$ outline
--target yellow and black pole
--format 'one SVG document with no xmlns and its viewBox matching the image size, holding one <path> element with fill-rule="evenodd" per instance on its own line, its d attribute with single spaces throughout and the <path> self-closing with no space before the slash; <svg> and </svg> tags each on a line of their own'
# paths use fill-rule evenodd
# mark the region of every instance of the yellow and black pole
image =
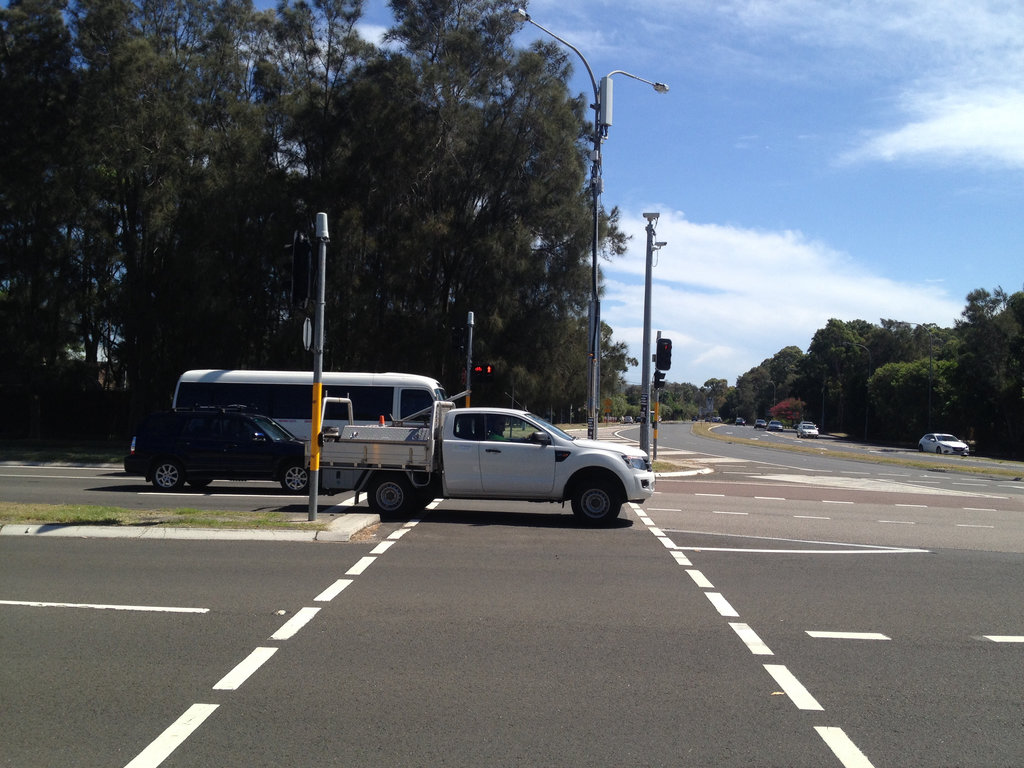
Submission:
<svg viewBox="0 0 1024 768">
<path fill-rule="evenodd" d="M 327 213 L 318 213 L 316 219 L 316 236 L 318 243 L 318 266 L 316 272 L 316 301 L 313 344 L 314 364 L 312 394 L 312 414 L 310 438 L 309 500 L 308 521 L 316 521 L 318 512 L 319 465 L 322 440 L 322 395 L 325 295 L 326 250 L 329 240 L 327 218 Z"/>
</svg>

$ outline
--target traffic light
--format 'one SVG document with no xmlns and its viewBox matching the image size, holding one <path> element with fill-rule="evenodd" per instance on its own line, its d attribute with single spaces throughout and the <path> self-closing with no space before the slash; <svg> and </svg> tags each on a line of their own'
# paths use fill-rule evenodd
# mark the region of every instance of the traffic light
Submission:
<svg viewBox="0 0 1024 768">
<path fill-rule="evenodd" d="M 671 365 L 671 361 L 672 343 L 670 339 L 666 338 L 660 338 L 657 340 L 656 353 L 656 368 L 661 371 L 666 371 L 670 369 Z"/>
<path fill-rule="evenodd" d="M 292 303 L 296 306 L 304 306 L 312 294 L 312 247 L 306 235 L 296 230 L 293 237 L 292 252 Z"/>
<path fill-rule="evenodd" d="M 474 366 L 472 370 L 474 379 L 483 382 L 488 382 L 493 380 L 494 370 L 493 366 L 489 364 L 479 364 Z"/>
<path fill-rule="evenodd" d="M 653 376 L 653 385 L 655 389 L 659 389 L 664 387 L 665 375 L 662 371 L 656 370 Z"/>
</svg>

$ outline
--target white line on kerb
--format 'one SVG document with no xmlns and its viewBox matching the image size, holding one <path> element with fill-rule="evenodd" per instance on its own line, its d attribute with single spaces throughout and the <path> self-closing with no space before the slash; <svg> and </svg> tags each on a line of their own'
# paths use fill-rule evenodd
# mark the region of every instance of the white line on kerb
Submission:
<svg viewBox="0 0 1024 768">
<path fill-rule="evenodd" d="M 730 625 L 752 653 L 755 655 L 775 655 L 754 631 L 745 623 L 730 622 Z"/>
<path fill-rule="evenodd" d="M 873 768 L 872 764 L 849 738 L 841 728 L 833 727 L 816 726 L 815 729 L 845 768 Z"/>
<path fill-rule="evenodd" d="M 330 601 L 354 581 L 351 579 L 339 579 L 313 599 L 315 601 Z"/>
<path fill-rule="evenodd" d="M 321 609 L 318 607 L 305 607 L 301 609 L 273 634 L 270 639 L 275 640 L 285 640 L 290 639 L 310 621 Z"/>
<path fill-rule="evenodd" d="M 195 608 L 124 605 L 89 604 L 28 601 L 20 601 L 0 600 L 0 604 L 17 606 L 34 607 L 81 608 L 104 610 L 148 612 L 191 613 L 201 614 L 209 612 L 209 608 Z"/>
<path fill-rule="evenodd" d="M 278 650 L 276 647 L 257 647 L 251 654 L 213 686 L 213 690 L 236 690 Z"/>
<path fill-rule="evenodd" d="M 784 665 L 765 664 L 764 668 L 772 675 L 776 682 L 799 709 L 820 711 L 824 709 L 807 690 Z"/>
<path fill-rule="evenodd" d="M 159 765 L 197 728 L 208 718 L 219 705 L 198 703 L 193 705 L 131 761 L 124 768 L 154 768 Z"/>
</svg>

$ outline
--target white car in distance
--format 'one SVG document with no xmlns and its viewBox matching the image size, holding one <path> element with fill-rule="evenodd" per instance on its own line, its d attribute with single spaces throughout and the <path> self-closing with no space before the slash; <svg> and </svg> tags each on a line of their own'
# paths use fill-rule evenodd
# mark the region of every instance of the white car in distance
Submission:
<svg viewBox="0 0 1024 768">
<path fill-rule="evenodd" d="M 942 454 L 956 454 L 964 456 L 969 455 L 969 448 L 967 444 L 951 434 L 941 433 L 930 433 L 925 435 L 919 440 L 918 447 L 919 451 L 926 452 L 932 452 Z"/>
<path fill-rule="evenodd" d="M 796 434 L 798 438 L 819 438 L 819 432 L 817 426 L 811 422 L 804 421 L 804 422 L 799 423 L 796 429 Z"/>
</svg>

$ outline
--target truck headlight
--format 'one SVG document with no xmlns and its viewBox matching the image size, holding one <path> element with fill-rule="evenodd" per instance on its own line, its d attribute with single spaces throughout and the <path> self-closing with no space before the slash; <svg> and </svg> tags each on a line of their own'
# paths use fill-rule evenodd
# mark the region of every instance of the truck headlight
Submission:
<svg viewBox="0 0 1024 768">
<path fill-rule="evenodd" d="M 632 469 L 643 471 L 650 471 L 650 465 L 646 456 L 631 456 L 623 454 L 622 456 L 627 465 Z"/>
</svg>

